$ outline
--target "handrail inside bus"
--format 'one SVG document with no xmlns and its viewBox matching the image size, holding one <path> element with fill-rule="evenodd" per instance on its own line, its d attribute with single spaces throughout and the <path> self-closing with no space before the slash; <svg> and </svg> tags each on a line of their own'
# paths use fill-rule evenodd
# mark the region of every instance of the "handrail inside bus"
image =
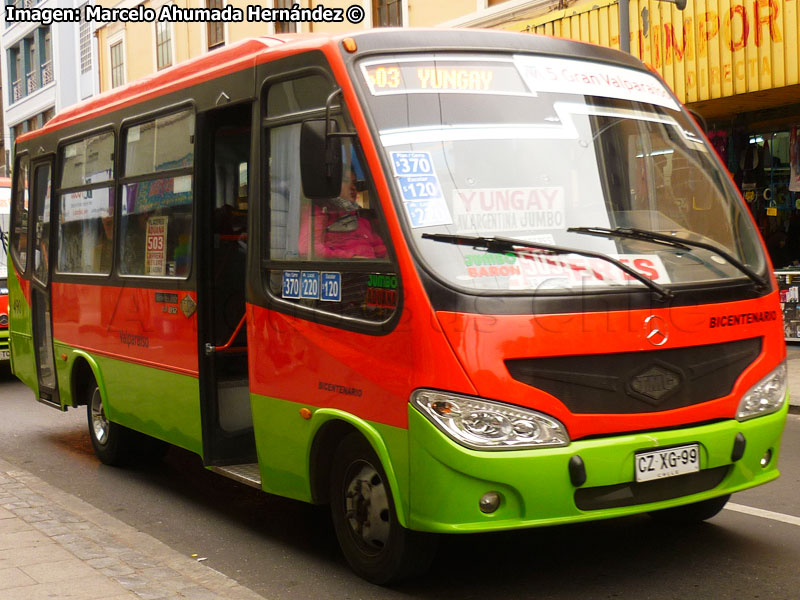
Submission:
<svg viewBox="0 0 800 600">
<path fill-rule="evenodd" d="M 232 352 L 245 352 L 247 348 L 245 347 L 231 347 L 235 339 L 245 322 L 246 318 L 246 312 L 245 312 L 231 336 L 229 340 L 222 346 L 215 346 L 211 344 L 206 344 L 206 354 Z"/>
</svg>

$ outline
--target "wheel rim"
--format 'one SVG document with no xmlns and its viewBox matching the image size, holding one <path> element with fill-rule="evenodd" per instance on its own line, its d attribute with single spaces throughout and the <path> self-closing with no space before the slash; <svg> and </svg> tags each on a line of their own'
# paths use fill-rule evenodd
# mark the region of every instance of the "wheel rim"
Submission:
<svg viewBox="0 0 800 600">
<path fill-rule="evenodd" d="M 108 439 L 109 433 L 109 421 L 106 419 L 101 396 L 98 388 L 95 388 L 91 400 L 92 422 L 92 427 L 95 439 L 100 445 L 105 445 Z"/>
<path fill-rule="evenodd" d="M 351 536 L 364 551 L 370 554 L 376 554 L 388 544 L 390 532 L 390 508 L 387 488 L 381 476 L 372 464 L 363 460 L 354 462 L 347 471 L 345 480 L 344 497 L 345 521 L 348 525 Z"/>
</svg>

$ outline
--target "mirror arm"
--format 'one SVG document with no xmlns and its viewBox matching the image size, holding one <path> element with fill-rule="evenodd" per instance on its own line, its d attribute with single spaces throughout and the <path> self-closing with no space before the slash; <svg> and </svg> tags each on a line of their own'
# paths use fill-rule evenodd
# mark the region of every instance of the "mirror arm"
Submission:
<svg viewBox="0 0 800 600">
<path fill-rule="evenodd" d="M 356 137 L 357 133 L 353 131 L 334 132 L 332 126 L 332 118 L 331 114 L 334 99 L 338 96 L 342 98 L 342 89 L 337 86 L 329 95 L 326 101 L 325 113 L 326 159 L 326 172 L 328 176 L 332 176 L 334 167 L 333 162 L 334 153 L 332 142 L 334 138 L 351 137 Z"/>
</svg>

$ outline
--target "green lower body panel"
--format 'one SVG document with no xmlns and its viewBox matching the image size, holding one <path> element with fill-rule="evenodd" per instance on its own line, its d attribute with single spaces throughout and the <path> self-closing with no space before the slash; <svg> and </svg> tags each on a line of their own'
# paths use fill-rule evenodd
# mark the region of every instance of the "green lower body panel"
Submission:
<svg viewBox="0 0 800 600">
<path fill-rule="evenodd" d="M 298 414 L 302 406 L 292 402 L 251 394 L 251 404 L 257 452 L 263 491 L 305 501 L 311 501 L 311 493 L 309 475 L 310 449 L 314 431 L 311 420 L 304 419 Z"/>
<path fill-rule="evenodd" d="M 90 353 L 88 357 L 99 385 L 105 396 L 105 410 L 107 418 L 112 421 L 196 453 L 202 456 L 202 436 L 199 385 L 198 378 Z M 72 348 L 56 341 L 54 345 L 61 402 L 65 406 L 76 405 L 78 400 L 71 397 L 72 384 L 71 380 L 76 361 L 86 358 Z M 61 355 L 66 355 L 67 359 L 63 360 Z"/>
<path fill-rule="evenodd" d="M 15 269 L 9 269 L 8 277 L 9 299 L 9 324 L 11 351 L 11 365 L 13 373 L 38 396 L 38 383 L 34 353 L 31 311 L 16 275 Z"/>
<path fill-rule="evenodd" d="M 308 502 L 312 501 L 310 481 L 310 460 L 312 444 L 321 429 L 334 420 L 346 422 L 368 439 L 380 458 L 390 480 L 401 523 L 408 508 L 408 437 L 405 429 L 363 420 L 343 411 L 321 409 L 302 404 L 258 395 L 251 395 L 254 430 L 262 481 L 262 487 L 264 491 Z M 305 407 L 313 414 L 308 420 L 302 417 L 299 410 Z"/>
<path fill-rule="evenodd" d="M 780 412 L 743 422 L 733 420 L 667 431 L 645 432 L 574 442 L 565 447 L 535 450 L 480 452 L 467 449 L 451 441 L 414 408 L 409 407 L 409 446 L 410 450 L 409 527 L 417 530 L 454 533 L 492 531 L 567 523 L 623 516 L 697 502 L 763 484 L 776 478 L 780 439 L 788 409 L 788 404 Z M 643 483 L 634 483 L 634 453 L 682 445 L 699 443 L 701 472 Z M 586 481 L 579 487 L 573 486 L 568 465 L 573 456 L 580 456 L 585 467 Z M 493 514 L 483 514 L 479 508 L 479 499 L 489 491 L 500 492 L 500 507 Z M 740 432 L 747 442 L 740 460 L 732 461 L 735 439 Z M 761 458 L 771 450 L 771 462 L 762 467 Z"/>
<path fill-rule="evenodd" d="M 36 366 L 32 336 L 29 334 L 13 331 L 11 334 L 12 360 L 11 358 L 12 369 L 16 377 L 38 394 L 38 381 L 36 371 Z"/>
</svg>

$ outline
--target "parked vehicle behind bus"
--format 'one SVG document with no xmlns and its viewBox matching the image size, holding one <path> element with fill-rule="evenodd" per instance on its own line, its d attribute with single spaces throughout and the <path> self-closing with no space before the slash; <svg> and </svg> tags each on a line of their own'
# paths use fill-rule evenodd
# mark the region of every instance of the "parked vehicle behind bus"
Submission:
<svg viewBox="0 0 800 600">
<path fill-rule="evenodd" d="M 7 258 L 11 187 L 10 178 L 0 177 L 0 364 L 7 363 L 9 359 L 8 322 L 8 299 L 7 276 Z"/>
<path fill-rule="evenodd" d="M 708 142 L 666 86 L 634 58 L 605 48 L 538 36 L 495 32 L 397 30 L 353 34 L 262 38 L 234 44 L 70 108 L 17 141 L 11 218 L 12 368 L 43 403 L 63 410 L 85 406 L 91 441 L 101 462 L 118 465 L 170 443 L 199 454 L 208 468 L 268 492 L 329 507 L 344 554 L 357 574 L 384 584 L 423 571 L 433 557 L 438 534 L 479 533 L 649 513 L 658 518 L 689 521 L 711 518 L 735 492 L 776 479 L 781 435 L 787 414 L 786 359 L 776 285 L 753 219 Z"/>
</svg>

